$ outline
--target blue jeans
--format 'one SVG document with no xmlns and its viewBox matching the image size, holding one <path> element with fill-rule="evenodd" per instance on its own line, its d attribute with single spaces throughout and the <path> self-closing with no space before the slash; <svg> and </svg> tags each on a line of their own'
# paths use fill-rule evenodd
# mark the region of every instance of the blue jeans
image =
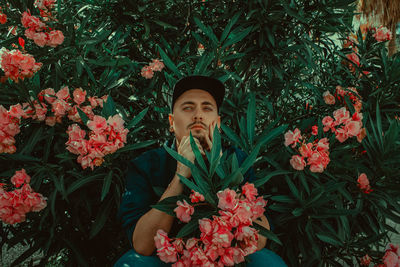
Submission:
<svg viewBox="0 0 400 267">
<path fill-rule="evenodd" d="M 132 249 L 126 253 L 115 263 L 114 267 L 166 267 L 171 265 L 163 262 L 156 256 L 143 256 L 137 253 Z M 261 266 L 270 267 L 287 267 L 283 260 L 276 254 L 270 250 L 265 248 L 252 254 L 249 257 L 251 261 L 246 267 L 263 267 Z"/>
</svg>

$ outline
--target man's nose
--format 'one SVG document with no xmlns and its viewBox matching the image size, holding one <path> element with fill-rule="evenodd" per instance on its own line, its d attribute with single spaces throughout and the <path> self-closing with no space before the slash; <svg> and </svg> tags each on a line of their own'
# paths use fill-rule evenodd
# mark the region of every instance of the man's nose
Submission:
<svg viewBox="0 0 400 267">
<path fill-rule="evenodd" d="M 195 121 L 200 120 L 200 122 L 203 118 L 203 112 L 201 111 L 202 110 L 197 108 L 194 113 L 193 118 Z"/>
</svg>

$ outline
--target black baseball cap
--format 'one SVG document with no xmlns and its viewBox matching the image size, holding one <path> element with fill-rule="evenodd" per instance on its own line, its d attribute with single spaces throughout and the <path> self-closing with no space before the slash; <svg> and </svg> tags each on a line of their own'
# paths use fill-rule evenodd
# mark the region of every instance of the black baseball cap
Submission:
<svg viewBox="0 0 400 267">
<path fill-rule="evenodd" d="M 217 79 L 212 77 L 197 75 L 189 76 L 180 79 L 175 85 L 173 91 L 173 96 L 171 106 L 171 113 L 173 110 L 174 104 L 179 97 L 185 92 L 192 89 L 200 89 L 206 91 L 212 95 L 216 102 L 218 110 L 222 104 L 225 92 L 225 87 L 223 83 Z"/>
</svg>

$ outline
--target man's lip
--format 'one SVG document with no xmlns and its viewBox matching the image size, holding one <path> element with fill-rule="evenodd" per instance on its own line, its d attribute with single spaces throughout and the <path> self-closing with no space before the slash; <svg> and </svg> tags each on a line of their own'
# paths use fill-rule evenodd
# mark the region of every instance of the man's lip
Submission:
<svg viewBox="0 0 400 267">
<path fill-rule="evenodd" d="M 200 125 L 195 125 L 190 128 L 192 129 L 198 128 L 205 129 L 204 126 Z"/>
</svg>

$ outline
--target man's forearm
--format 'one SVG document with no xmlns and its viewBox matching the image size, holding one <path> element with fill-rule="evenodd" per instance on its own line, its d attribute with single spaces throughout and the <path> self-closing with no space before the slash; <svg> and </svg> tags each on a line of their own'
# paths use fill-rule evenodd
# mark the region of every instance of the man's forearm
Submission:
<svg viewBox="0 0 400 267">
<path fill-rule="evenodd" d="M 152 254 L 155 248 L 154 240 L 157 230 L 162 229 L 168 233 L 173 225 L 174 217 L 167 214 L 159 210 L 153 208 L 141 217 L 137 223 L 132 237 L 133 246 L 136 252 L 143 255 L 147 256 Z M 175 196 L 181 194 L 183 190 L 183 186 L 180 182 L 179 177 L 176 175 L 172 180 L 168 187 L 163 194 L 160 199 L 161 200 L 168 197 Z"/>
</svg>

